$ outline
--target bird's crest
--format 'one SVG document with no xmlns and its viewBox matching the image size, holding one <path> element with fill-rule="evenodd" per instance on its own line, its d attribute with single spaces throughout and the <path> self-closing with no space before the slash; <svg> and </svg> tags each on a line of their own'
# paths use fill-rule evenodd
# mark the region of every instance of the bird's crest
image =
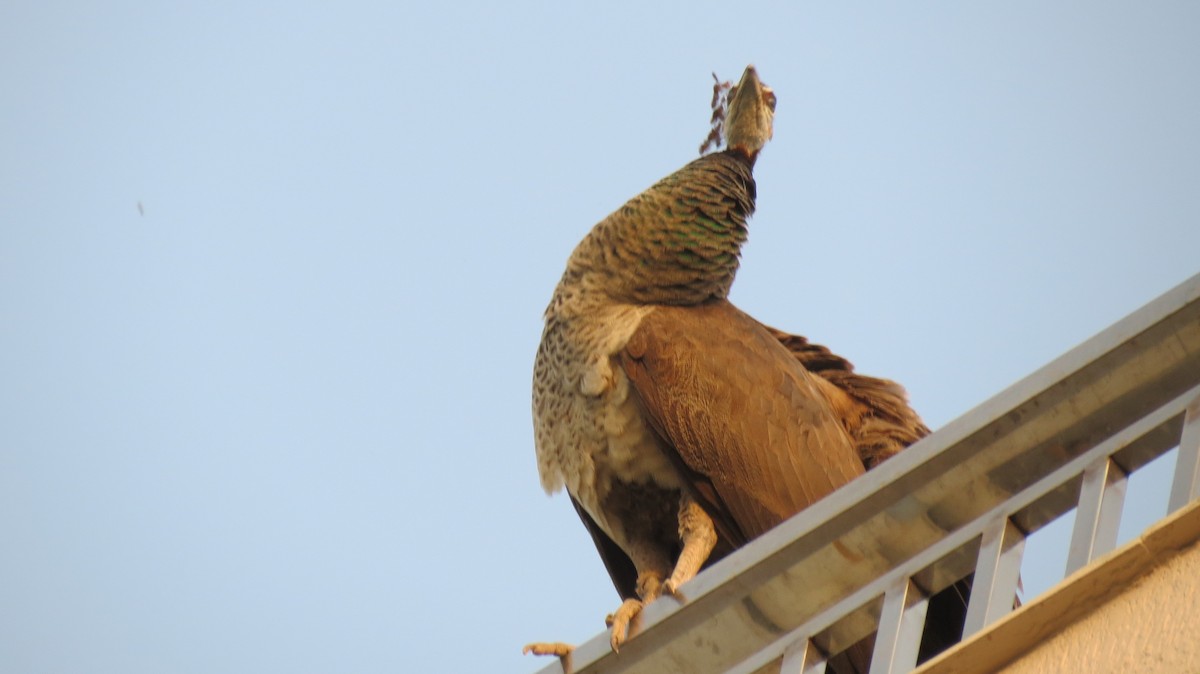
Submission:
<svg viewBox="0 0 1200 674">
<path fill-rule="evenodd" d="M 714 81 L 712 99 L 710 104 L 712 111 L 710 132 L 700 147 L 700 155 L 702 156 L 721 149 L 724 144 L 724 127 L 730 98 L 735 88 L 731 82 L 727 81 L 722 82 L 714 72 L 712 76 Z"/>
</svg>

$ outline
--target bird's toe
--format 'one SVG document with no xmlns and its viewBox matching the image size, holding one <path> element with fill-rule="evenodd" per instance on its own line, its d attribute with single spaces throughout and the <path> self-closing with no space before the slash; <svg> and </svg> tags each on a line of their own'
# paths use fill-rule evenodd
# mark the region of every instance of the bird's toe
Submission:
<svg viewBox="0 0 1200 674">
<path fill-rule="evenodd" d="M 574 646 L 560 642 L 536 642 L 525 645 L 522 650 L 522 654 L 547 655 L 552 655 L 562 657 L 572 652 Z"/>
<path fill-rule="evenodd" d="M 630 632 L 635 620 L 640 614 L 644 604 L 636 599 L 626 599 L 615 613 L 608 615 L 605 620 L 611 631 L 610 638 L 610 644 L 614 652 L 619 652 L 619 647 L 631 636 Z"/>
</svg>

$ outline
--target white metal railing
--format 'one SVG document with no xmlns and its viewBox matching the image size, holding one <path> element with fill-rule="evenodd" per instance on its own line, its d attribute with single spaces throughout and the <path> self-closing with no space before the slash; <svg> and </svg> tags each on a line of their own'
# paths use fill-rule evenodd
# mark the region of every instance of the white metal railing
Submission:
<svg viewBox="0 0 1200 674">
<path fill-rule="evenodd" d="M 666 597 L 649 605 L 641 616 L 642 631 L 613 654 L 604 633 L 539 673 L 709 672 L 821 674 L 827 659 L 874 632 L 876 637 L 870 674 L 907 673 L 915 664 L 928 597 L 974 572 L 975 576 L 963 636 L 973 634 L 1012 609 L 1025 537 L 1073 508 L 1078 508 L 1068 556 L 1067 574 L 1114 547 L 1128 475 L 1175 446 L 1180 447 L 1168 505 L 1171 512 L 1200 497 L 1200 279 L 1197 275 L 933 434 L 714 565 L 683 587 L 684 603 Z"/>
</svg>

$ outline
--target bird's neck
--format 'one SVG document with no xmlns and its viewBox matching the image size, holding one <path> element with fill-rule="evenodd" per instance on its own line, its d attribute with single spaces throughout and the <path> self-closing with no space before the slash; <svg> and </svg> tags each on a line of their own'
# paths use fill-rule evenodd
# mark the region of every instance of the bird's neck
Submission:
<svg viewBox="0 0 1200 674">
<path fill-rule="evenodd" d="M 742 154 L 725 152 L 709 155 L 691 163 L 657 183 L 599 223 L 577 247 L 561 283 L 574 285 L 583 293 L 597 293 L 617 301 L 638 304 L 688 305 L 726 296 L 729 292 L 739 264 L 740 248 L 747 238 L 747 220 L 754 210 L 755 190 L 750 161 Z"/>
</svg>

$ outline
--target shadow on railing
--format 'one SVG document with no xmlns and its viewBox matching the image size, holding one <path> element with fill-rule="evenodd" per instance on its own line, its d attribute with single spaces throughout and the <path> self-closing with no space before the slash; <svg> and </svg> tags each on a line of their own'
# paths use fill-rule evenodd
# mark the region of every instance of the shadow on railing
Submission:
<svg viewBox="0 0 1200 674">
<path fill-rule="evenodd" d="M 1174 511 L 1200 495 L 1200 278 L 1199 274 L 720 562 L 683 587 L 686 605 L 665 597 L 645 609 L 640 633 L 614 654 L 605 635 L 597 636 L 541 673 L 680 672 L 825 672 L 825 660 L 874 632 L 876 636 L 871 674 L 906 673 L 914 668 L 928 597 L 974 572 L 964 638 L 1011 611 L 1026 537 L 1073 508 L 1078 508 L 1068 556 L 1068 574 L 1115 547 L 1127 476 L 1173 447 L 1180 447 L 1167 510 Z"/>
</svg>

